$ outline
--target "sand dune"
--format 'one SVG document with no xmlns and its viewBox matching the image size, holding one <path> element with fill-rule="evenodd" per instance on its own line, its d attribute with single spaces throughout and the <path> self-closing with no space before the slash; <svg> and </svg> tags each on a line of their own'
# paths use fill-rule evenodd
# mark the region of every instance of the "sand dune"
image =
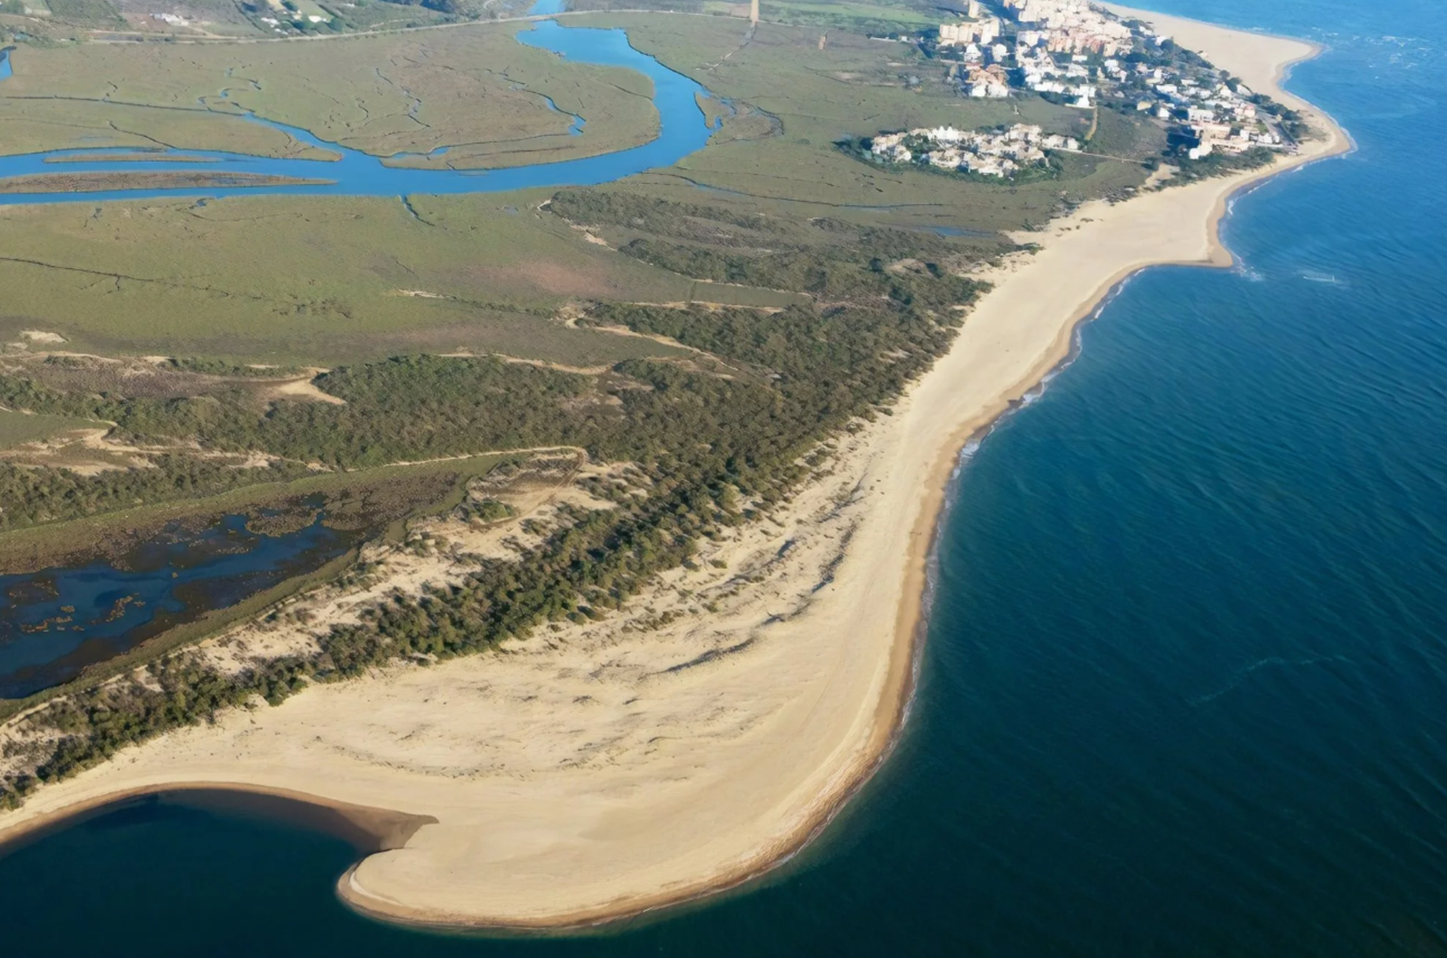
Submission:
<svg viewBox="0 0 1447 958">
<path fill-rule="evenodd" d="M 995 289 L 972 311 L 955 346 L 886 418 L 841 443 L 833 473 L 800 493 L 778 523 L 762 522 L 715 546 L 698 572 L 676 571 L 613 622 L 540 634 L 501 652 L 429 668 L 397 667 L 367 680 L 309 690 L 277 708 L 228 715 L 217 726 L 180 731 L 35 796 L 21 812 L 0 820 L 0 836 L 108 796 L 180 783 L 229 783 L 437 818 L 416 831 L 403 847 L 371 856 L 341 881 L 341 894 L 356 907 L 390 918 L 446 924 L 553 925 L 604 919 L 698 895 L 757 874 L 808 839 L 887 752 L 907 699 L 927 551 L 947 481 L 960 447 L 1068 356 L 1074 327 L 1120 279 L 1143 267 L 1162 262 L 1228 264 L 1215 232 L 1228 195 L 1261 173 L 1152 193 L 1120 205 L 1091 204 L 1029 238 L 1045 248 L 1001 267 Z M 1142 14 L 1258 88 L 1308 109 L 1273 88 L 1282 68 L 1313 53 L 1308 44 Z M 1295 165 L 1346 149 L 1348 139 L 1327 119 L 1330 135 L 1288 162 Z"/>
</svg>

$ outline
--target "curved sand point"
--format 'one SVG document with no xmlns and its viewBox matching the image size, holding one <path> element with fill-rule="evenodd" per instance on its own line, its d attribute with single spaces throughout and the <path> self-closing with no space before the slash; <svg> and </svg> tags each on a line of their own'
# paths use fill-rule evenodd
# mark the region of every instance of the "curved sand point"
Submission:
<svg viewBox="0 0 1447 958">
<path fill-rule="evenodd" d="M 1122 204 L 1091 203 L 1029 238 L 1043 244 L 1038 254 L 1017 256 L 991 276 L 997 287 L 973 309 L 954 347 L 894 408 L 894 414 L 839 442 L 832 474 L 799 493 L 784 514 L 742 530 L 706 556 L 727 566 L 675 572 L 615 620 L 548 633 L 493 654 L 422 668 L 398 666 L 368 680 L 313 688 L 276 708 L 223 715 L 215 726 L 178 731 L 34 796 L 20 812 L 0 820 L 0 839 L 35 821 L 128 792 L 223 782 L 433 818 L 397 848 L 364 858 L 339 884 L 341 897 L 357 909 L 387 919 L 443 926 L 561 927 L 624 917 L 735 885 L 769 868 L 808 841 L 887 754 L 908 703 L 928 552 L 956 452 L 1070 355 L 1074 329 L 1123 278 L 1155 263 L 1230 264 L 1215 231 L 1230 195 L 1256 180 L 1350 148 L 1347 136 L 1321 113 L 1275 87 L 1288 66 L 1319 51 L 1310 44 L 1137 12 L 1257 88 L 1309 114 L 1329 134 L 1273 168 L 1145 195 Z M 719 611 L 661 619 L 646 609 L 684 611 L 707 596 Z"/>
</svg>

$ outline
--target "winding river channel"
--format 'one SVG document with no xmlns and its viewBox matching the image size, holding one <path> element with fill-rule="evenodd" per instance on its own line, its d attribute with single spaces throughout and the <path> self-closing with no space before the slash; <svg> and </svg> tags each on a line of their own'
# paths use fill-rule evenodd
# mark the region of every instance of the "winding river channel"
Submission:
<svg viewBox="0 0 1447 958">
<path fill-rule="evenodd" d="M 707 121 L 698 99 L 710 95 L 704 87 L 633 48 L 621 29 L 566 28 L 548 19 L 518 34 L 521 43 L 558 54 L 575 63 L 630 68 L 650 78 L 661 123 L 657 137 L 642 145 L 596 156 L 503 169 L 466 171 L 402 168 L 386 164 L 381 158 L 326 141 L 305 130 L 249 114 L 237 114 L 237 122 L 257 122 L 281 131 L 303 144 L 337 154 L 339 159 L 272 158 L 224 152 L 187 150 L 135 151 L 136 162 L 114 159 L 127 151 L 114 148 L 72 149 L 0 157 L 0 178 L 45 174 L 158 173 L 265 176 L 319 181 L 305 184 L 127 189 L 87 192 L 0 193 L 0 205 L 105 201 L 177 196 L 292 195 L 389 196 L 463 194 L 512 191 L 525 188 L 599 185 L 654 168 L 670 166 L 705 146 L 715 128 Z M 0 82 L 13 70 L 24 71 L 23 50 L 19 59 L 0 65 Z M 546 0 L 532 8 L 537 15 L 557 12 Z M 575 117 L 571 132 L 578 132 L 585 117 Z M 156 157 L 175 156 L 172 164 Z"/>
</svg>

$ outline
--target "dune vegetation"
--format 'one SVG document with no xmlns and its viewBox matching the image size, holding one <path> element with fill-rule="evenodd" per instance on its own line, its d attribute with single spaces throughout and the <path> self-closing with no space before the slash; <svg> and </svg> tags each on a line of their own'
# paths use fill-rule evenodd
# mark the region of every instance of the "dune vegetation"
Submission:
<svg viewBox="0 0 1447 958">
<path fill-rule="evenodd" d="M 699 540 L 771 513 L 829 461 L 832 439 L 882 415 L 949 347 L 983 285 L 975 271 L 1018 247 L 1010 232 L 1037 227 L 1088 198 L 1128 196 L 1145 181 L 1153 127 L 1093 117 L 1039 100 L 990 105 L 953 96 L 940 68 L 909 47 L 817 28 L 731 19 L 603 14 L 589 24 L 626 27 L 633 43 L 727 99 L 707 106 L 724 121 L 708 147 L 674 166 L 598 187 L 453 197 L 155 200 L 8 208 L 1 213 L 0 407 L 99 426 L 106 433 L 87 470 L 39 446 L 0 465 L 0 544 L 75 538 L 90 523 L 125 528 L 136 505 L 172 508 L 247 495 L 272 502 L 324 480 L 346 485 L 404 463 L 442 463 L 453 509 L 476 474 L 444 464 L 566 447 L 589 463 L 627 466 L 628 481 L 593 483 L 594 506 L 560 504 L 549 523 L 529 525 L 500 503 L 476 501 L 466 521 L 520 523 L 512 553 L 453 558 L 467 573 L 446 589 L 397 594 L 303 648 L 226 673 L 166 642 L 157 653 L 46 694 L 12 732 L 26 743 L 4 767 L 0 799 L 14 805 L 36 787 L 102 761 L 121 747 L 258 697 L 276 703 L 313 682 L 334 681 L 398 659 L 432 662 L 489 648 L 553 621 L 590 621 L 622 606 L 660 572 L 692 561 Z M 175 145 L 210 146 L 242 129 L 254 152 L 282 153 L 299 145 L 229 114 L 245 108 L 380 155 L 490 139 L 467 156 L 492 162 L 517 138 L 554 136 L 568 118 L 539 104 L 539 93 L 588 118 L 588 133 L 560 151 L 613 149 L 652 133 L 639 78 L 572 65 L 516 44 L 513 24 L 306 44 L 110 47 L 100 50 L 25 51 L 48 66 L 0 92 L 0 118 L 37 145 L 60 146 L 120 113 L 137 126 L 105 145 L 130 146 L 152 137 Z M 1100 133 L 1110 153 L 1069 157 L 1050 183 L 990 184 L 868 167 L 835 148 L 839 139 L 920 124 L 993 125 L 1018 116 L 1064 134 Z M 64 132 L 23 122 L 58 108 L 77 118 Z M 43 87 L 76 100 L 31 100 Z"/>
</svg>

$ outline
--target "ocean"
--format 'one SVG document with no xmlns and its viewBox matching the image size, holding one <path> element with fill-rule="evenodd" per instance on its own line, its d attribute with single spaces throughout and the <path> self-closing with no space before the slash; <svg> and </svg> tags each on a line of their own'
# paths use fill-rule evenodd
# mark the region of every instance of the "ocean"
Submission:
<svg viewBox="0 0 1447 958">
<path fill-rule="evenodd" d="M 1357 152 L 1274 180 L 1237 200 L 1223 236 L 1241 262 L 1233 271 L 1157 268 L 1131 279 L 1082 332 L 1079 357 L 962 461 L 939 538 L 934 598 L 917 704 L 897 754 L 813 848 L 757 886 L 631 925 L 581 937 L 464 939 L 407 931 L 356 917 L 335 900 L 333 883 L 355 856 L 342 841 L 284 823 L 153 803 L 64 829 L 0 860 L 0 940 L 10 954 L 454 956 L 847 955 L 1319 957 L 1447 956 L 1447 280 L 1444 165 L 1447 21 L 1429 0 L 1370 5 L 1336 0 L 1220 0 L 1212 5 L 1158 0 L 1163 11 L 1317 39 L 1333 49 L 1297 70 L 1289 86 L 1334 114 L 1359 142 Z"/>
</svg>

